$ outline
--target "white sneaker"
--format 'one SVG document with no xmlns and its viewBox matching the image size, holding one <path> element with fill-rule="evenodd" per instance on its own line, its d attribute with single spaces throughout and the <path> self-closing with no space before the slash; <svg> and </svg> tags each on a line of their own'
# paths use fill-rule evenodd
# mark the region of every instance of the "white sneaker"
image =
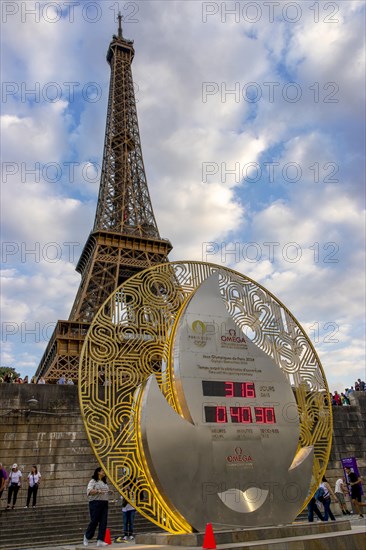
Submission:
<svg viewBox="0 0 366 550">
<path fill-rule="evenodd" d="M 134 540 L 134 536 L 131 535 L 129 538 L 129 540 Z"/>
<path fill-rule="evenodd" d="M 83 544 L 86 548 L 88 546 L 89 542 L 90 541 L 86 538 L 85 534 L 83 540 Z"/>
<path fill-rule="evenodd" d="M 107 546 L 109 545 L 105 542 L 100 540 L 97 540 L 97 547 L 102 547 Z"/>
</svg>

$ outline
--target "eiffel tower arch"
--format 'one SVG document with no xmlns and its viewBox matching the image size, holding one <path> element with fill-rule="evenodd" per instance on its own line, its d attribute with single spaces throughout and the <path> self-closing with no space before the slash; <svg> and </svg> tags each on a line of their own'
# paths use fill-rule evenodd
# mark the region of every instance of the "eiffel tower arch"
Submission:
<svg viewBox="0 0 366 550">
<path fill-rule="evenodd" d="M 58 321 L 36 372 L 36 378 L 44 377 L 47 382 L 56 382 L 62 375 L 77 381 L 80 352 L 90 324 L 100 307 L 112 292 L 126 280 L 140 271 L 165 262 L 172 247 L 169 240 L 161 238 L 155 218 L 149 192 L 142 153 L 131 66 L 135 54 L 133 42 L 124 37 L 122 31 L 122 18 L 119 14 L 118 34 L 113 36 L 107 54 L 107 60 L 111 70 L 102 169 L 94 226 L 88 238 L 76 267 L 81 276 L 81 281 L 68 321 Z"/>
</svg>

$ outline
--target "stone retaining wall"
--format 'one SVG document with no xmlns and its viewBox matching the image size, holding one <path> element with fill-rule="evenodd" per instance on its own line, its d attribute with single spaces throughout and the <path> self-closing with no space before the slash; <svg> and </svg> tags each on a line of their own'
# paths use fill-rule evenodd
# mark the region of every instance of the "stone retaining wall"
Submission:
<svg viewBox="0 0 366 550">
<path fill-rule="evenodd" d="M 93 471 L 98 464 L 91 450 L 80 413 L 77 386 L 59 385 L 34 385 L 0 384 L 1 417 L 0 424 L 0 460 L 7 469 L 16 461 L 25 476 L 30 471 L 32 464 L 36 464 L 43 477 L 42 485 L 39 491 L 39 505 L 78 503 L 85 502 L 85 489 Z M 361 474 L 366 480 L 366 393 L 353 396 L 351 407 L 334 407 L 334 429 L 332 449 L 327 471 L 327 476 L 333 488 L 336 479 L 343 474 L 340 459 L 344 457 L 353 456 L 357 458 Z M 19 505 L 24 505 L 26 496 L 26 483 L 19 494 Z M 38 405 L 32 408 L 32 397 L 38 401 Z"/>
<path fill-rule="evenodd" d="M 42 474 L 42 482 L 38 494 L 37 505 L 48 504 L 86 503 L 85 493 L 86 486 L 94 470 L 98 465 L 89 444 L 80 413 L 77 387 L 65 385 L 34 385 L 0 384 L 1 417 L 0 426 L 0 460 L 8 472 L 14 462 L 18 463 L 25 479 L 34 463 Z M 19 506 L 25 504 L 27 483 L 23 483 L 23 487 L 18 495 Z M 29 402 L 33 397 L 39 402 L 33 409 Z"/>
</svg>

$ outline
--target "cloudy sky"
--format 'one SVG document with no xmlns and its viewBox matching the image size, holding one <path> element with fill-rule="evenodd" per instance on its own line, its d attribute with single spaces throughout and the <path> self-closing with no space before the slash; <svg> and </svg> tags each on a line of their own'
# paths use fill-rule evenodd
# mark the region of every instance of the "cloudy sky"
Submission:
<svg viewBox="0 0 366 550">
<path fill-rule="evenodd" d="M 81 278 L 74 269 L 94 220 L 104 135 L 110 69 L 104 57 L 116 25 L 115 18 L 119 9 L 124 17 L 124 35 L 134 40 L 136 52 L 133 69 L 144 158 L 152 201 L 161 236 L 169 238 L 174 246 L 170 260 L 204 260 L 234 268 L 261 283 L 286 305 L 306 330 L 321 359 L 331 389 L 342 391 L 359 377 L 365 379 L 364 356 L 364 150 L 365 146 L 364 77 L 365 2 L 356 0 L 332 2 L 247 2 L 154 1 L 2 2 L 2 320 L 2 365 L 15 367 L 24 376 L 34 374 L 57 319 L 67 319 Z"/>
</svg>

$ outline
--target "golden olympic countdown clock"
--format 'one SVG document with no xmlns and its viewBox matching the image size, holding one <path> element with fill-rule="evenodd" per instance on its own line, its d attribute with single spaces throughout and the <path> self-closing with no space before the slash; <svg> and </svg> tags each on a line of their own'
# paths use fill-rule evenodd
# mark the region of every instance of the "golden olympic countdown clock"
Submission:
<svg viewBox="0 0 366 550">
<path fill-rule="evenodd" d="M 327 385 L 321 365 L 313 347 L 295 318 L 275 297 L 257 283 L 232 270 L 211 264 L 195 262 L 163 264 L 140 273 L 127 281 L 106 301 L 94 319 L 86 339 L 80 361 L 80 402 L 87 432 L 95 453 L 116 488 L 123 494 L 127 484 L 133 485 L 138 510 L 156 524 L 174 534 L 203 529 L 208 521 L 218 528 L 270 525 L 291 522 L 303 507 L 325 471 L 331 444 L 331 410 Z"/>
</svg>

